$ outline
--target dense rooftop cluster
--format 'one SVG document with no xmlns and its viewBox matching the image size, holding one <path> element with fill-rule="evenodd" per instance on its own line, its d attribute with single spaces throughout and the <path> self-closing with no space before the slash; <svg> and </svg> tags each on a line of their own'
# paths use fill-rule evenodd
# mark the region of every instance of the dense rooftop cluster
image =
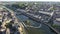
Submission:
<svg viewBox="0 0 60 34">
<path fill-rule="evenodd" d="M 2 7 L 0 7 L 0 34 L 15 34 L 13 33 L 19 34 L 18 27 L 18 25 L 15 21 L 15 19 L 11 12 L 10 12 L 6 9 Z M 17 25 L 16 26 L 16 24 L 17 24 Z"/>
</svg>

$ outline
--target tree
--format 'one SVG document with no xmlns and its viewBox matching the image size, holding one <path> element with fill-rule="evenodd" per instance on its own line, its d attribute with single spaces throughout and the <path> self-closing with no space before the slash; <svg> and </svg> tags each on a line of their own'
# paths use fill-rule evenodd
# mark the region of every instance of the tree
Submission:
<svg viewBox="0 0 60 34">
<path fill-rule="evenodd" d="M 6 28 L 12 28 L 12 24 L 10 23 L 8 23 L 4 26 L 6 26 Z"/>
<path fill-rule="evenodd" d="M 2 22 L 0 22 L 0 27 L 2 24 Z"/>
<path fill-rule="evenodd" d="M 26 3 L 19 3 L 19 7 L 22 9 L 25 9 L 27 7 Z"/>
<path fill-rule="evenodd" d="M 27 20 L 26 19 L 25 24 L 30 26 L 31 25 L 29 20 Z"/>
</svg>

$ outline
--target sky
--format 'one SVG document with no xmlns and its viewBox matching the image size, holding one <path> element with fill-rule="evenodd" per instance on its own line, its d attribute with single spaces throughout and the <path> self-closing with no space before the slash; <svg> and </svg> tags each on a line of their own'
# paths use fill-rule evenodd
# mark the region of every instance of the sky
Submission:
<svg viewBox="0 0 60 34">
<path fill-rule="evenodd" d="M 1 1 L 49 1 L 56 2 L 60 2 L 60 0 L 0 0 Z"/>
</svg>

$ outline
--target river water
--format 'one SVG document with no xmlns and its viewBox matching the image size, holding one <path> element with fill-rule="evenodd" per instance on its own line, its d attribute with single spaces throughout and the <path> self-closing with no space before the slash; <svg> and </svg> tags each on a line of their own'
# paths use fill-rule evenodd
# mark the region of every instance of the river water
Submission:
<svg viewBox="0 0 60 34">
<path fill-rule="evenodd" d="M 28 34 L 55 34 L 49 27 L 45 25 L 40 23 L 38 23 L 34 21 L 23 15 L 17 15 L 16 15 L 18 19 L 19 17 L 19 20 L 23 21 L 23 22 L 27 20 L 30 20 L 32 25 L 33 25 L 34 22 L 34 26 L 39 26 L 39 24 L 41 24 L 41 27 L 39 28 L 29 28 L 28 26 L 26 32 L 27 30 Z"/>
</svg>

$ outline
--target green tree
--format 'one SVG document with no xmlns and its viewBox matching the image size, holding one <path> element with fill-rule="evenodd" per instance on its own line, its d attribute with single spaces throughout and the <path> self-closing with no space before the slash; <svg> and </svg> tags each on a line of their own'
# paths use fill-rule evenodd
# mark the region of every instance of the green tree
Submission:
<svg viewBox="0 0 60 34">
<path fill-rule="evenodd" d="M 12 28 L 12 24 L 10 23 L 8 23 L 4 26 L 6 26 L 6 28 Z"/>
<path fill-rule="evenodd" d="M 0 22 L 0 27 L 2 24 L 2 22 Z"/>
<path fill-rule="evenodd" d="M 26 19 L 25 24 L 30 26 L 31 24 L 29 20 L 27 20 Z"/>
<path fill-rule="evenodd" d="M 14 24 L 14 22 L 12 21 L 8 22 L 10 23 L 6 23 L 5 27 L 6 25 L 6 28 L 12 28 L 12 24 Z"/>
<path fill-rule="evenodd" d="M 19 7 L 22 9 L 25 9 L 26 7 L 26 3 L 19 3 Z"/>
</svg>

